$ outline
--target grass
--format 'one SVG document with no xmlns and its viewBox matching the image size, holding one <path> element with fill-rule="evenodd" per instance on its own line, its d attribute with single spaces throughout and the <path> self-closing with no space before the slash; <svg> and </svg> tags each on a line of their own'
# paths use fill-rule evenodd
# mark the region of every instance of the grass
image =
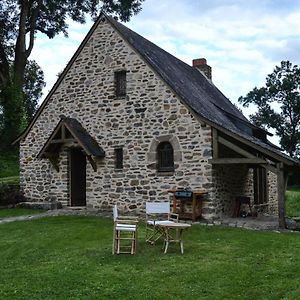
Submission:
<svg viewBox="0 0 300 300">
<path fill-rule="evenodd" d="M 31 215 L 41 213 L 46 211 L 47 210 L 38 209 L 20 208 L 13 208 L 9 209 L 0 209 L 0 220 L 1 218 L 18 216 L 27 215 Z"/>
<path fill-rule="evenodd" d="M 0 299 L 252 299 L 300 299 L 299 273 L 300 263 L 300 233 L 257 232 L 233 228 L 213 227 L 194 225 L 185 233 L 185 254 L 181 255 L 177 245 L 171 245 L 170 253 L 162 254 L 162 244 L 151 246 L 144 242 L 144 227 L 140 226 L 138 250 L 136 255 L 111 255 L 112 229 L 112 221 L 104 218 L 71 216 L 62 216 L 36 220 L 10 223 L 0 225 L 0 251 L 1 255 L 0 266 Z"/>
<path fill-rule="evenodd" d="M 286 193 L 286 198 L 287 196 L 286 203 L 286 212 L 287 216 L 292 217 L 299 217 L 300 215 L 300 188 L 289 188 Z"/>
<path fill-rule="evenodd" d="M 19 176 L 9 176 L 11 177 L 6 177 L 0 178 L 0 184 L 18 184 L 19 182 Z"/>
</svg>

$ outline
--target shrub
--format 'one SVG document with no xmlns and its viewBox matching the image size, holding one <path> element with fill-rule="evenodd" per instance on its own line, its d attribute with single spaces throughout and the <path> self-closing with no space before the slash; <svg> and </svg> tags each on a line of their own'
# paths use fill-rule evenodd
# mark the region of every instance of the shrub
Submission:
<svg viewBox="0 0 300 300">
<path fill-rule="evenodd" d="M 0 184 L 0 206 L 15 206 L 17 203 L 22 202 L 25 200 L 25 199 L 20 189 L 20 186 L 17 184 Z"/>
</svg>

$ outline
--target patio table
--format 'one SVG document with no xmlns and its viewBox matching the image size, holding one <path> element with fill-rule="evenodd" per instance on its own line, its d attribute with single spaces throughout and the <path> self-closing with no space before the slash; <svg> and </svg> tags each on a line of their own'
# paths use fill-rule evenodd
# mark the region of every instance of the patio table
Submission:
<svg viewBox="0 0 300 300">
<path fill-rule="evenodd" d="M 183 249 L 183 231 L 188 228 L 192 226 L 191 225 L 186 223 L 167 223 L 163 224 L 157 225 L 162 228 L 163 233 L 164 237 L 164 253 L 167 253 L 168 247 L 170 242 L 179 243 L 180 245 L 181 252 L 183 255 L 184 250 Z"/>
</svg>

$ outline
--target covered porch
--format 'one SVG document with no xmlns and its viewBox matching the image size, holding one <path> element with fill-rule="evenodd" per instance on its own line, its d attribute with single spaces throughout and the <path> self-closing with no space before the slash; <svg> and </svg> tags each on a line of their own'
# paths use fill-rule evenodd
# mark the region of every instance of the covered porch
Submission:
<svg viewBox="0 0 300 300">
<path fill-rule="evenodd" d="M 287 185 L 288 173 L 292 170 L 299 167 L 299 163 L 287 156 L 281 153 L 279 148 L 265 139 L 260 141 L 259 139 L 253 139 L 253 142 L 242 138 L 233 134 L 229 134 L 213 129 L 212 139 L 213 151 L 212 159 L 208 162 L 212 163 L 213 191 L 216 205 L 219 205 L 216 210 L 219 218 L 223 220 L 234 217 L 239 217 L 242 215 L 236 215 L 237 201 L 239 196 L 248 197 L 250 201 L 244 208 L 251 212 L 252 217 L 261 216 L 277 217 L 279 228 L 285 228 L 285 194 Z"/>
</svg>

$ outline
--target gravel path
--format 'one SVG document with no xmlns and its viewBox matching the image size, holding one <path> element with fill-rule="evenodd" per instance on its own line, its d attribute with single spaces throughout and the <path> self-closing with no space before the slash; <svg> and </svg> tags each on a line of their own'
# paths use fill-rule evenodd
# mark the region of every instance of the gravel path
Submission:
<svg viewBox="0 0 300 300">
<path fill-rule="evenodd" d="M 220 225 L 232 227 L 236 227 L 255 230 L 280 231 L 286 231 L 284 230 L 279 230 L 278 225 L 278 219 L 275 217 L 262 217 L 254 218 L 248 217 L 250 218 L 229 218 L 221 220 L 217 220 L 212 223 L 206 223 L 205 221 L 195 222 L 195 224 L 199 224 L 209 226 L 216 225 Z M 72 215 L 91 216 L 112 217 L 111 213 L 108 212 L 104 213 L 97 210 L 83 209 L 59 209 L 57 210 L 49 210 L 43 213 L 38 214 L 18 216 L 12 217 L 0 218 L 0 224 L 11 223 L 9 222 L 19 221 L 32 220 L 52 216 Z M 296 230 L 300 231 L 300 221 L 295 228 L 288 226 L 289 229 Z"/>
<path fill-rule="evenodd" d="M 38 219 L 51 216 L 72 215 L 86 215 L 92 216 L 90 215 L 97 216 L 105 216 L 97 211 L 93 210 L 76 210 L 64 209 L 60 209 L 58 210 L 50 210 L 39 214 L 27 215 L 10 217 L 0 218 L 0 224 L 10 223 L 11 222 L 18 221 L 31 220 Z"/>
</svg>

